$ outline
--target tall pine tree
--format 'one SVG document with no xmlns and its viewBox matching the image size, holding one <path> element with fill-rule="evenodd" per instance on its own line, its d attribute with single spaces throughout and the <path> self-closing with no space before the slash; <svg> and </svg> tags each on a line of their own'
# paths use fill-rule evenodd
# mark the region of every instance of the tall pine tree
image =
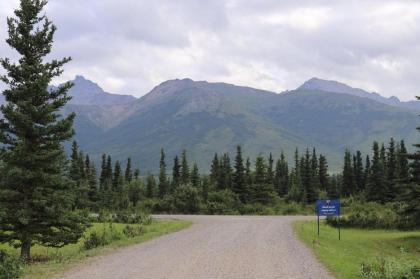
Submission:
<svg viewBox="0 0 420 279">
<path fill-rule="evenodd" d="M 3 93 L 7 103 L 0 108 L 4 118 L 0 121 L 0 142 L 2 146 L 1 159 L 3 164 L 0 191 L 0 206 L 3 210 L 4 215 L 0 220 L 0 243 L 9 242 L 21 248 L 21 259 L 29 260 L 31 247 L 36 244 L 54 247 L 61 247 L 67 244 L 77 242 L 86 228 L 84 218 L 71 210 L 73 205 L 72 182 L 66 178 L 65 165 L 66 158 L 61 144 L 71 138 L 74 133 L 72 129 L 75 113 L 62 118 L 60 111 L 71 98 L 66 94 L 72 83 L 66 83 L 55 90 L 48 87 L 52 79 L 61 75 L 63 65 L 72 59 L 67 58 L 45 62 L 45 58 L 51 51 L 56 28 L 42 12 L 48 1 L 38 0 L 20 0 L 20 8 L 14 11 L 16 17 L 7 19 L 9 37 L 6 41 L 10 47 L 16 50 L 20 56 L 17 63 L 5 58 L 0 61 L 7 74 L 0 78 L 8 87 Z"/>
</svg>

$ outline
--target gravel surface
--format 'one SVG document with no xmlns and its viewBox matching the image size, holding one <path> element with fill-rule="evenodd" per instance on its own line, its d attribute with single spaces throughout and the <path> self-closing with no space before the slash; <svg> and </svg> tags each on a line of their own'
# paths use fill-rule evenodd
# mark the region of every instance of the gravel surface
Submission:
<svg viewBox="0 0 420 279">
<path fill-rule="evenodd" d="M 158 238 L 154 240 L 119 250 L 108 255 L 98 257 L 69 271 L 60 278 L 71 279 L 79 279 L 84 278 L 97 279 L 230 279 L 307 278 L 325 279 L 333 278 L 316 260 L 310 250 L 305 247 L 295 237 L 292 230 L 291 222 L 298 219 L 305 219 L 309 217 L 224 216 L 160 216 L 156 218 L 175 218 L 191 220 L 195 223 L 188 229 Z"/>
</svg>

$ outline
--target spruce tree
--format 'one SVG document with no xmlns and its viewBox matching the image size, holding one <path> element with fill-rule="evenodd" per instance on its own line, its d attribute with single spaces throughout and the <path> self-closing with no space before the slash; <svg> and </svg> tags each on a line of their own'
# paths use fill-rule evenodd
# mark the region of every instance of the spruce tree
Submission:
<svg viewBox="0 0 420 279">
<path fill-rule="evenodd" d="M 120 191 L 120 189 L 122 186 L 122 177 L 121 166 L 119 161 L 116 161 L 115 163 L 112 181 L 112 188 L 114 192 Z"/>
<path fill-rule="evenodd" d="M 351 154 L 349 150 L 347 150 L 346 149 L 344 158 L 343 177 L 341 193 L 345 196 L 348 196 L 356 193 L 356 186 L 354 176 L 354 169 L 352 165 L 352 158 Z"/>
<path fill-rule="evenodd" d="M 166 170 L 165 154 L 163 149 L 161 149 L 160 165 L 159 178 L 159 182 L 158 186 L 159 190 L 159 197 L 163 198 L 169 191 L 169 185 L 167 177 Z"/>
<path fill-rule="evenodd" d="M 80 169 L 79 162 L 79 152 L 78 145 L 76 141 L 73 141 L 71 149 L 70 164 L 70 169 L 69 173 L 70 177 L 75 183 L 79 183 L 81 179 Z"/>
<path fill-rule="evenodd" d="M 235 158 L 235 162 L 233 178 L 233 191 L 239 196 L 241 201 L 245 202 L 247 194 L 246 191 L 245 170 L 243 162 L 241 146 L 237 145 L 237 153 Z"/>
<path fill-rule="evenodd" d="M 194 163 L 193 168 L 191 172 L 191 185 L 194 187 L 198 188 L 200 185 L 200 178 L 199 171 L 198 167 L 196 163 Z"/>
<path fill-rule="evenodd" d="M 6 41 L 10 47 L 16 50 L 20 56 L 18 62 L 12 62 L 9 58 L 1 59 L 0 63 L 7 73 L 0 78 L 8 87 L 3 93 L 7 103 L 0 108 L 4 118 L 0 121 L 0 142 L 2 146 L 1 159 L 2 163 L 0 193 L 0 207 L 4 211 L 0 221 L 0 242 L 13 244 L 21 249 L 21 258 L 26 261 L 30 258 L 31 247 L 36 244 L 54 247 L 61 247 L 67 244 L 77 242 L 86 228 L 84 218 L 72 210 L 73 202 L 72 184 L 65 172 L 65 155 L 62 144 L 73 136 L 74 132 L 72 128 L 75 114 L 64 117 L 59 112 L 70 99 L 66 93 L 72 84 L 68 82 L 56 89 L 50 89 L 49 85 L 52 79 L 61 75 L 63 65 L 72 59 L 67 58 L 45 62 L 45 58 L 51 51 L 56 28 L 42 12 L 47 2 L 40 0 L 20 0 L 20 8 L 14 11 L 16 17 L 7 19 L 9 37 Z"/>
<path fill-rule="evenodd" d="M 216 185 L 219 179 L 220 164 L 219 163 L 218 155 L 216 152 L 215 154 L 211 164 L 210 176 L 210 180 L 213 185 Z"/>
<path fill-rule="evenodd" d="M 399 172 L 398 176 L 399 180 L 407 180 L 409 177 L 409 169 L 408 154 L 407 149 L 406 149 L 404 140 L 401 140 L 400 143 L 400 149 L 398 155 L 397 153 L 398 159 L 398 164 Z"/>
<path fill-rule="evenodd" d="M 146 196 L 149 198 L 153 198 L 155 197 L 156 187 L 156 182 L 155 178 L 152 174 L 148 174 L 146 181 Z"/>
<path fill-rule="evenodd" d="M 381 158 L 378 142 L 374 142 L 373 147 L 373 156 L 371 164 L 371 173 L 369 178 L 369 182 L 367 186 L 367 190 L 366 197 L 368 201 L 383 202 L 387 201 L 386 192 L 386 181 L 383 162 Z"/>
<path fill-rule="evenodd" d="M 354 171 L 354 178 L 356 186 L 356 191 L 358 192 L 363 191 L 365 187 L 364 182 L 364 172 L 362 155 L 360 151 L 358 150 L 356 153 L 356 155 L 354 157 L 353 167 Z"/>
<path fill-rule="evenodd" d="M 416 228 L 420 228 L 420 165 L 420 143 L 416 143 L 418 144 L 414 144 L 416 151 L 408 156 L 410 160 L 410 173 L 409 178 L 404 186 L 404 191 L 401 197 L 406 204 L 404 212 L 407 218 L 407 227 L 412 229 Z M 417 127 L 417 131 L 420 131 L 420 127 Z M 420 97 L 415 97 L 420 101 Z M 403 146 L 403 141 L 401 145 Z"/>
<path fill-rule="evenodd" d="M 323 191 L 327 191 L 328 187 L 329 189 L 328 183 L 329 183 L 328 164 L 326 158 L 326 157 L 321 154 L 319 157 L 319 175 L 320 187 Z"/>
<path fill-rule="evenodd" d="M 398 164 L 395 149 L 395 142 L 393 138 L 391 138 L 388 149 L 387 156 L 387 173 L 386 171 L 387 177 L 387 195 L 388 201 L 390 201 L 394 200 L 397 194 L 398 189 L 397 188 L 397 180 L 396 182 L 398 174 L 397 173 L 398 169 L 397 164 Z"/>
<path fill-rule="evenodd" d="M 317 193 L 314 182 L 314 170 L 312 164 L 312 160 L 308 149 L 307 148 L 304 159 L 302 161 L 304 162 L 302 170 L 302 183 L 304 192 L 303 201 L 309 203 L 313 203 L 317 198 Z"/>
<path fill-rule="evenodd" d="M 274 178 L 274 162 L 273 157 L 271 152 L 269 155 L 267 169 L 266 179 L 266 183 L 271 184 L 273 184 Z"/>
<path fill-rule="evenodd" d="M 184 150 L 182 151 L 181 162 L 181 184 L 183 184 L 185 185 L 189 183 L 190 179 L 190 172 L 188 163 L 187 159 L 187 155 L 186 150 Z"/>
<path fill-rule="evenodd" d="M 140 176 L 140 171 L 137 167 L 137 169 L 135 169 L 134 174 L 134 180 L 139 180 Z"/>
<path fill-rule="evenodd" d="M 253 182 L 253 180 L 251 168 L 251 162 L 249 157 L 248 156 L 245 165 L 245 178 L 246 186 L 248 189 L 250 185 L 251 186 Z"/>
<path fill-rule="evenodd" d="M 181 166 L 180 166 L 178 157 L 177 155 L 174 159 L 174 161 L 172 173 L 172 190 L 177 188 L 180 184 L 181 180 Z"/>
<path fill-rule="evenodd" d="M 257 156 L 255 164 L 255 179 L 254 179 L 256 184 L 262 184 L 266 182 L 267 168 L 264 158 L 261 156 Z"/>
<path fill-rule="evenodd" d="M 371 163 L 369 155 L 367 155 L 365 161 L 364 176 L 363 181 L 364 189 L 365 191 L 369 184 L 369 181 L 371 173 Z"/>
<path fill-rule="evenodd" d="M 133 175 L 131 167 L 131 158 L 128 158 L 127 161 L 125 172 L 125 180 L 128 184 L 129 183 L 132 181 Z"/>
<path fill-rule="evenodd" d="M 103 154 L 102 156 L 101 169 L 100 178 L 99 183 L 101 193 L 104 189 L 106 177 L 106 154 Z"/>
</svg>

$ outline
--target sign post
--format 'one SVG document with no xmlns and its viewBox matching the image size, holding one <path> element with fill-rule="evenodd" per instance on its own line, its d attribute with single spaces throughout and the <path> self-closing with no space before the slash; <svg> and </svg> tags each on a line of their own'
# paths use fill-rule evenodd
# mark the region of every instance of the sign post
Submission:
<svg viewBox="0 0 420 279">
<path fill-rule="evenodd" d="M 338 228 L 339 240 L 341 240 L 340 219 L 340 208 L 341 210 L 340 200 L 319 200 L 316 202 L 318 225 L 318 237 L 320 234 L 320 216 L 338 216 Z"/>
</svg>

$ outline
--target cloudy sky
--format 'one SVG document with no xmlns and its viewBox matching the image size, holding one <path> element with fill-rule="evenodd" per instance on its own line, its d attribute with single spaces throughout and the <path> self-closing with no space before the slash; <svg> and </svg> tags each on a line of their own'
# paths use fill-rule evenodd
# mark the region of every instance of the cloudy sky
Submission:
<svg viewBox="0 0 420 279">
<path fill-rule="evenodd" d="M 46 12 L 58 27 L 53 56 L 72 56 L 74 60 L 66 68 L 63 80 L 72 79 L 76 74 L 80 74 L 98 83 L 108 91 L 118 93 L 126 93 L 141 96 L 159 83 L 169 79 L 189 77 L 196 80 L 220 81 L 266 89 L 278 92 L 295 88 L 313 76 L 340 81 L 388 96 L 395 95 L 404 100 L 411 99 L 420 92 L 420 1 L 361 0 L 357 1 L 331 0 L 187 0 L 50 0 Z M 13 56 L 14 54 L 3 41 L 7 35 L 6 18 L 18 4 L 19 0 L 0 0 L 0 56 Z"/>
</svg>

